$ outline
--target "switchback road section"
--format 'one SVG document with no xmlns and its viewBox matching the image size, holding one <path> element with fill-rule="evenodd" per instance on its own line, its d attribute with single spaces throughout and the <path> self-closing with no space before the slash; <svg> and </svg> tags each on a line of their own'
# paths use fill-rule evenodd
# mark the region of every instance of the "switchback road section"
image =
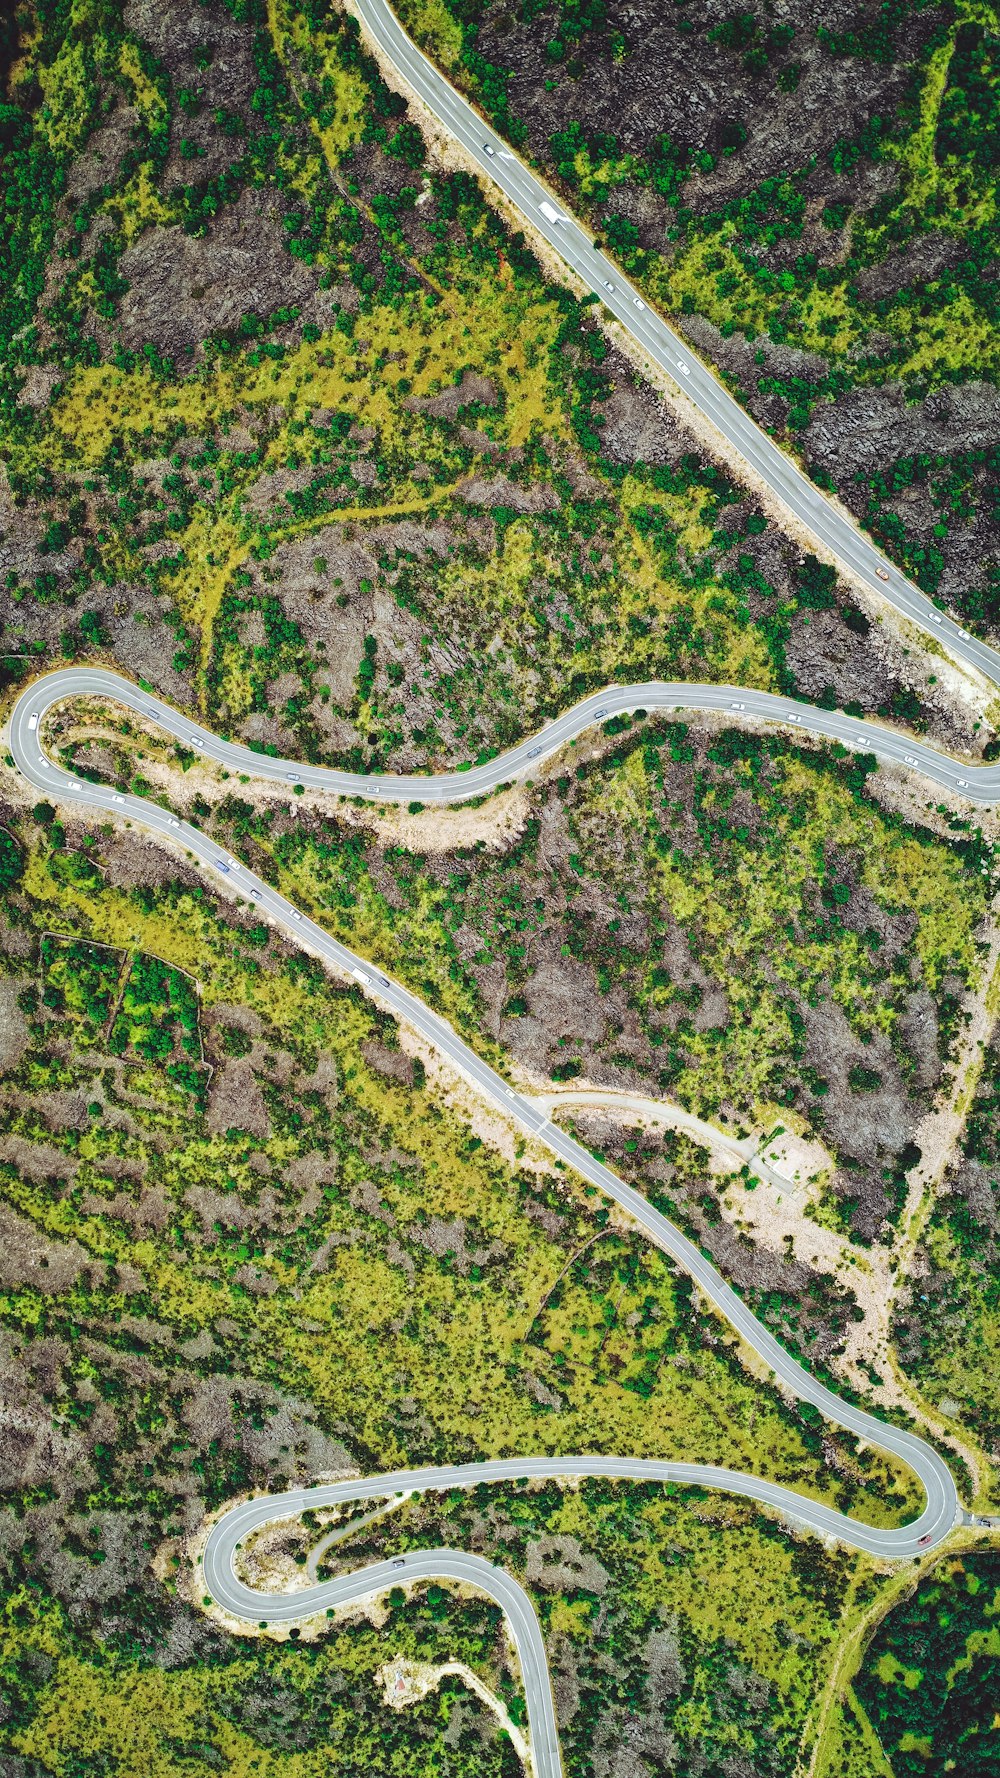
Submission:
<svg viewBox="0 0 1000 1778">
<path fill-rule="evenodd" d="M 529 771 L 534 761 L 616 711 L 641 707 L 704 709 L 794 723 L 797 728 L 878 752 L 897 743 L 887 731 L 759 693 L 704 686 L 652 685 L 615 688 L 582 702 L 527 743 L 483 767 L 434 780 L 349 774 L 272 759 L 222 739 L 111 671 L 82 667 L 53 673 L 23 690 L 12 711 L 7 738 L 16 767 L 34 787 L 72 808 L 131 819 L 225 881 L 225 885 L 396 1016 L 407 1021 L 466 1077 L 483 1097 L 626 1211 L 635 1224 L 688 1274 L 781 1383 L 833 1424 L 895 1455 L 919 1477 L 927 1500 L 921 1516 L 905 1528 L 874 1528 L 763 1479 L 705 1465 L 587 1456 L 451 1466 L 387 1475 L 249 1502 L 233 1509 L 213 1530 L 205 1554 L 205 1582 L 212 1599 L 237 1618 L 278 1622 L 334 1607 L 406 1579 L 447 1578 L 476 1585 L 502 1605 L 518 1649 L 526 1690 L 535 1778 L 561 1778 L 554 1705 L 540 1630 L 527 1596 L 514 1579 L 484 1560 L 456 1550 L 419 1552 L 292 1595 L 262 1595 L 242 1584 L 233 1568 L 237 1545 L 256 1527 L 304 1508 L 416 1489 L 461 1486 L 508 1477 L 561 1477 L 600 1474 L 696 1484 L 742 1495 L 779 1511 L 798 1525 L 885 1559 L 914 1558 L 944 1539 L 960 1516 L 954 1477 L 936 1450 L 922 1439 L 843 1401 L 792 1358 L 693 1242 L 476 1054 L 445 1020 L 405 987 L 347 948 L 203 833 L 156 803 L 81 779 L 53 761 L 43 747 L 45 713 L 64 699 L 98 695 L 126 705 L 205 757 L 259 778 L 288 781 L 335 793 L 399 800 L 419 791 L 422 800 L 457 801 Z M 927 774 L 953 772 L 952 762 L 915 742 L 902 761 Z M 978 768 L 979 800 L 994 802 L 1000 792 L 1000 768 Z"/>
</svg>

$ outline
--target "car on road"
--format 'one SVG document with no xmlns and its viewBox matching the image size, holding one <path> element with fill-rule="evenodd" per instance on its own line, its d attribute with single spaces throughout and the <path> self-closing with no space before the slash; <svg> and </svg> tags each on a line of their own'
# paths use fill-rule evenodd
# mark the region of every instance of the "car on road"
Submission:
<svg viewBox="0 0 1000 1778">
<path fill-rule="evenodd" d="M 28 726 L 30 732 L 37 730 L 39 718 L 38 712 L 32 712 L 29 716 Z"/>
<path fill-rule="evenodd" d="M 249 892 L 251 899 L 259 902 L 261 899 L 261 892 L 255 889 L 251 888 Z"/>
<path fill-rule="evenodd" d="M 646 306 L 640 297 L 635 297 L 633 300 L 633 305 L 637 310 L 644 311 Z"/>
<path fill-rule="evenodd" d="M 608 280 L 602 280 L 603 286 L 608 291 L 613 293 L 616 287 L 615 287 L 614 283 Z"/>
<path fill-rule="evenodd" d="M 295 909 L 291 909 L 292 918 L 301 922 L 302 918 L 302 913 Z"/>
<path fill-rule="evenodd" d="M 526 756 L 529 759 L 533 759 L 541 755 L 542 750 L 540 746 L 529 750 Z"/>
<path fill-rule="evenodd" d="M 492 146 L 486 143 L 482 144 L 484 152 L 489 156 L 494 157 L 495 155 L 495 151 Z"/>
<path fill-rule="evenodd" d="M 690 376 L 690 367 L 682 361 L 678 359 L 677 363 L 678 369 L 686 376 Z"/>
<path fill-rule="evenodd" d="M 357 967 L 351 969 L 351 975 L 364 984 L 369 985 L 371 980 L 370 974 Z"/>
<path fill-rule="evenodd" d="M 112 800 L 117 804 L 124 804 L 126 800 L 124 796 L 115 794 Z"/>
<path fill-rule="evenodd" d="M 903 758 L 905 763 L 916 766 L 918 763 L 917 757 L 907 754 L 903 756 Z"/>
<path fill-rule="evenodd" d="M 730 709 L 742 711 L 746 709 L 746 706 L 744 702 L 733 701 L 730 706 Z"/>
<path fill-rule="evenodd" d="M 595 720 L 601 719 L 607 716 L 608 713 L 606 708 L 600 708 L 593 713 Z"/>
<path fill-rule="evenodd" d="M 960 778 L 956 781 L 958 786 L 964 788 L 968 787 L 968 781 Z"/>
<path fill-rule="evenodd" d="M 931 1533 L 926 1533 L 918 1539 L 918 1547 L 925 1547 L 931 1544 L 932 1540 Z"/>
<path fill-rule="evenodd" d="M 553 224 L 559 224 L 567 220 L 565 216 L 558 212 L 552 204 L 545 200 L 542 200 L 539 205 L 540 213 L 544 216 L 546 220 Z"/>
<path fill-rule="evenodd" d="M 393 1560 L 392 1565 L 393 1569 L 399 1569 L 405 1566 L 405 1558 L 398 1558 Z"/>
<path fill-rule="evenodd" d="M 876 572 L 877 577 L 884 581 L 888 581 L 890 577 L 888 572 L 881 567 L 877 567 L 875 572 Z"/>
<path fill-rule="evenodd" d="M 175 818 L 170 818 L 168 825 L 173 829 L 179 829 L 181 823 Z"/>
</svg>

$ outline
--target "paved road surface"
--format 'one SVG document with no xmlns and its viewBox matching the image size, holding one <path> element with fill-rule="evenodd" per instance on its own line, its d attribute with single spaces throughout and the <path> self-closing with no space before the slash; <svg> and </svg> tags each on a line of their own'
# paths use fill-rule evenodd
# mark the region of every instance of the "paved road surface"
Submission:
<svg viewBox="0 0 1000 1778">
<path fill-rule="evenodd" d="M 261 1596 L 237 1582 L 232 1565 L 236 1543 L 266 1520 L 338 1500 L 370 1498 L 408 1487 L 464 1486 L 499 1477 L 597 1474 L 695 1483 L 725 1489 L 781 1510 L 802 1525 L 883 1557 L 908 1558 L 944 1538 L 960 1514 L 955 1486 L 945 1462 L 923 1441 L 844 1403 L 794 1362 L 690 1241 L 482 1062 L 448 1025 L 401 985 L 379 974 L 193 828 L 150 803 L 83 783 L 51 764 L 39 745 L 36 717 L 59 697 L 85 693 L 107 694 L 153 717 L 180 741 L 237 770 L 335 792 L 444 804 L 487 791 L 514 777 L 604 717 L 631 709 L 722 710 L 741 722 L 755 716 L 871 751 L 882 763 L 910 766 L 935 785 L 990 807 L 1000 799 L 1000 766 L 971 768 L 889 730 L 766 694 L 723 687 L 658 684 L 613 688 L 588 698 L 498 760 L 440 778 L 360 776 L 267 759 L 213 735 L 111 673 L 82 668 L 51 675 L 22 693 L 12 715 L 8 740 L 17 766 L 39 790 L 66 804 L 124 815 L 184 849 L 308 948 L 355 979 L 387 1008 L 414 1024 L 497 1106 L 630 1213 L 652 1240 L 680 1264 L 786 1385 L 836 1424 L 896 1454 L 917 1473 L 928 1497 L 921 1518 L 909 1527 L 885 1531 L 867 1527 L 770 1483 L 707 1466 L 592 1457 L 536 1459 L 408 1472 L 271 1497 L 233 1509 L 213 1530 L 205 1555 L 205 1586 L 218 1603 L 239 1617 L 277 1622 L 381 1590 L 404 1579 L 448 1578 L 477 1585 L 502 1605 L 515 1636 L 524 1677 L 536 1778 L 559 1778 L 561 1768 L 554 1708 L 541 1632 L 526 1593 L 499 1568 L 454 1549 L 407 1554 L 400 1569 L 390 1561 L 295 1595 Z M 754 423 L 713 374 L 594 247 L 590 238 L 558 203 L 554 222 L 539 207 L 553 196 L 409 40 L 384 0 L 355 0 L 361 18 L 384 52 L 455 137 L 636 339 L 648 357 L 674 380 L 816 539 L 907 616 L 940 640 L 954 656 L 1000 683 L 1000 653 L 974 638 L 935 607 Z"/>
<path fill-rule="evenodd" d="M 594 1088 L 567 1088 L 549 1093 L 532 1093 L 532 1102 L 550 1117 L 557 1112 L 577 1109 L 603 1111 L 620 1124 L 630 1118 L 641 1124 L 648 1120 L 685 1134 L 717 1156 L 724 1156 L 737 1172 L 745 1167 L 763 1182 L 772 1184 L 785 1194 L 795 1191 L 796 1183 L 769 1167 L 758 1151 L 769 1146 L 769 1130 L 760 1130 L 757 1134 L 741 1138 L 692 1114 L 676 1103 L 627 1092 Z"/>
<path fill-rule="evenodd" d="M 318 790 L 391 802 L 419 801 L 428 806 L 452 804 L 488 792 L 519 777 L 529 776 L 547 757 L 604 719 L 629 711 L 719 712 L 740 727 L 757 718 L 873 754 L 881 764 L 912 769 L 944 791 L 989 808 L 1000 802 L 1000 762 L 975 766 L 957 760 L 925 743 L 871 720 L 859 720 L 766 692 L 727 686 L 658 681 L 612 686 L 591 694 L 511 749 L 484 764 L 435 776 L 358 774 L 269 757 L 223 739 L 113 671 L 86 666 L 58 670 L 38 680 L 19 697 L 11 717 L 11 741 L 32 780 L 42 788 L 52 774 L 44 762 L 29 720 L 59 699 L 74 696 L 105 696 L 153 719 L 184 744 L 238 773 Z"/>
<path fill-rule="evenodd" d="M 897 1456 L 917 1474 L 927 1495 L 924 1511 L 912 1525 L 888 1530 L 866 1526 L 772 1483 L 703 1465 L 647 1464 L 626 1457 L 537 1459 L 409 1472 L 253 1502 L 226 1516 L 213 1533 L 205 1559 L 207 1591 L 237 1616 L 272 1621 L 379 1589 L 397 1571 L 384 1564 L 295 1599 L 258 1595 L 236 1582 L 230 1562 L 235 1542 L 252 1525 L 293 1510 L 289 1499 L 316 1505 L 332 1499 L 366 1498 L 404 1487 L 461 1485 L 504 1475 L 612 1474 L 691 1482 L 729 1490 L 780 1509 L 804 1526 L 884 1558 L 911 1558 L 945 1537 L 959 1517 L 957 1491 L 947 1464 L 928 1443 L 843 1401 L 794 1361 L 695 1245 L 633 1189 L 551 1121 L 475 1053 L 440 1016 L 409 991 L 348 949 L 200 831 L 151 802 L 87 783 L 52 763 L 40 743 L 44 713 L 62 698 L 90 694 L 109 696 L 155 720 L 177 740 L 250 775 L 291 779 L 335 791 L 409 798 L 411 783 L 429 800 L 429 781 L 366 778 L 266 759 L 216 736 L 110 671 L 83 667 L 52 673 L 21 692 L 11 715 L 7 738 L 16 766 L 39 791 L 70 807 L 129 818 L 179 848 L 213 875 L 397 1016 L 406 1019 L 465 1075 L 483 1096 L 619 1205 L 691 1276 L 736 1330 L 798 1398 L 812 1403 L 829 1421 Z M 522 1659 L 537 1778 L 559 1778 L 560 1768 L 553 1701 L 538 1626 L 526 1597 L 510 1578 L 479 1559 L 451 1550 L 406 1557 L 406 1574 L 475 1580 L 507 1610 Z M 482 768 L 481 789 L 529 769 L 529 753 L 547 752 L 600 717 L 601 710 L 659 706 L 728 710 L 735 697 L 738 720 L 748 713 L 783 718 L 794 711 L 800 729 L 828 735 L 831 715 L 760 694 L 733 694 L 715 687 L 644 686 L 614 689 L 551 723 L 539 742 Z M 471 773 L 446 775 L 441 800 L 455 800 L 470 791 Z M 865 743 L 885 732 L 854 722 L 846 726 Z M 943 772 L 951 763 L 923 748 L 921 765 L 930 757 Z M 1000 769 L 985 768 L 978 779 L 999 779 Z"/>
<path fill-rule="evenodd" d="M 667 373 L 789 509 L 844 566 L 860 574 L 902 613 L 946 643 L 950 652 L 1000 683 L 1000 652 L 970 635 L 934 605 L 756 424 L 715 375 L 594 244 L 592 235 L 580 226 L 546 186 L 411 41 L 385 0 L 352 0 L 356 13 L 384 54 L 446 128 L 524 216 L 633 336 L 650 360 Z M 562 219 L 553 223 L 539 208 L 546 201 Z"/>
</svg>

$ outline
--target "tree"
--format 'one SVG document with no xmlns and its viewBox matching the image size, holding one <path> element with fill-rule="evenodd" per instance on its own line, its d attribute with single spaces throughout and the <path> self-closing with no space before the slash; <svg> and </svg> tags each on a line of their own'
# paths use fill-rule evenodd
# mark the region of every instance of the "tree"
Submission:
<svg viewBox="0 0 1000 1778">
<path fill-rule="evenodd" d="M 11 888 L 20 878 L 23 870 L 24 862 L 23 855 L 15 840 L 4 829 L 0 829 L 0 890 Z"/>
</svg>

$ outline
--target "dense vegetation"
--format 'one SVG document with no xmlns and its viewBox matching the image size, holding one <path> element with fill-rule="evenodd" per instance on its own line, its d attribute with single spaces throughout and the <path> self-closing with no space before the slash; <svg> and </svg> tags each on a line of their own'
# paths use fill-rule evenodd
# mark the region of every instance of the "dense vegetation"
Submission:
<svg viewBox="0 0 1000 1778">
<path fill-rule="evenodd" d="M 921 724 L 942 719 L 933 664 L 884 638 L 874 672 L 865 643 L 870 622 L 828 575 L 806 563 L 677 424 L 601 333 L 592 307 L 545 280 L 521 236 L 509 233 L 469 175 L 442 172 L 362 48 L 354 22 L 328 6 L 200 6 L 140 15 L 96 6 L 85 24 L 62 0 L 51 0 L 13 63 L 5 121 L 9 275 L 0 327 L 0 452 L 9 482 L 0 552 L 1 675 L 16 680 L 34 668 L 105 650 L 152 685 L 255 743 L 356 766 L 430 764 L 489 756 L 542 717 L 610 678 L 681 677 L 760 685 Z"/>
<path fill-rule="evenodd" d="M 1000 1055 L 995 1034 L 983 1057 L 982 1071 L 972 1098 L 959 1156 L 950 1168 L 923 1237 L 913 1278 L 897 1314 L 896 1337 L 902 1360 L 922 1391 L 945 1414 L 966 1423 L 994 1453 L 1000 1442 L 1000 1106 Z"/>
<path fill-rule="evenodd" d="M 252 919 L 235 915 L 188 876 L 164 880 L 161 861 L 132 836 L 67 820 L 58 836 L 43 804 L 19 834 L 26 866 L 2 928 L 5 1069 L 0 1104 L 4 1207 L 0 1343 L 19 1432 L 2 1440 L 6 1689 L 16 1702 L 2 1728 L 4 1752 L 40 1772 L 179 1773 L 196 1757 L 229 1771 L 306 1772 L 331 1737 L 343 1772 L 363 1770 L 371 1735 L 390 1735 L 399 1772 L 425 1772 L 437 1746 L 478 1748 L 482 1724 L 466 1716 L 439 1742 L 458 1703 L 380 1724 L 374 1670 L 394 1653 L 464 1659 L 517 1704 L 490 1614 L 431 1595 L 390 1641 L 362 1626 L 307 1654 L 228 1643 L 185 1603 L 181 1542 L 206 1511 L 241 1491 L 353 1465 L 367 1470 L 490 1452 L 594 1448 L 696 1453 L 772 1473 L 879 1521 L 914 1510 L 909 1481 L 748 1377 L 728 1332 L 695 1305 L 689 1284 L 560 1173 L 502 1153 L 440 1107 L 387 1021 Z M 853 1598 L 855 1567 L 759 1527 L 780 1576 L 791 1562 L 819 1623 Z M 773 1676 L 792 1740 L 828 1645 Z M 588 1682 L 595 1710 L 620 1669 L 600 1665 Z M 677 1168 L 696 1182 L 705 1156 L 687 1143 Z M 731 1508 L 719 1504 L 718 1562 L 726 1565 Z M 692 1697 L 707 1680 L 691 1649 Z M 665 1552 L 680 1535 L 674 1503 Z M 814 1561 L 823 1567 L 820 1593 L 810 1592 Z"/>
<path fill-rule="evenodd" d="M 397 840 L 390 817 L 344 811 L 339 820 L 262 809 L 217 783 L 213 798 L 218 835 L 264 875 L 287 886 L 335 932 L 393 971 L 455 1020 L 474 1044 L 497 1042 L 534 1074 L 561 1084 L 583 1078 L 675 1100 L 706 1118 L 765 1127 L 788 1116 L 824 1140 L 841 1169 L 826 1208 L 836 1225 L 869 1242 L 900 1213 L 918 1153 L 913 1134 L 942 1081 L 963 1023 L 962 990 L 980 979 L 979 937 L 994 854 L 978 828 L 955 817 L 947 841 L 887 813 L 868 793 L 872 759 L 833 748 L 826 756 L 768 737 L 643 717 L 614 719 L 570 749 L 565 767 L 529 793 L 511 829 L 487 807 L 462 842 L 442 848 L 434 816 L 427 815 L 429 849 L 422 852 L 419 822 Z M 122 786 L 132 781 L 140 737 L 118 737 L 111 725 L 104 773 Z M 68 719 L 61 744 L 68 762 L 89 758 Z M 186 806 L 204 820 L 213 806 L 197 798 Z"/>
<path fill-rule="evenodd" d="M 982 1552 L 940 1562 L 906 1602 L 893 1610 L 874 1637 L 855 1687 L 898 1778 L 936 1778 L 952 1771 L 973 1778 L 995 1771 L 1000 1754 L 1000 1731 L 996 1710 L 997 1615 L 1000 1610 L 1000 1563 L 995 1553 Z"/>
<path fill-rule="evenodd" d="M 821 485 L 835 487 L 918 583 L 978 625 L 997 626 L 1000 576 L 1000 430 L 995 387 L 1000 361 L 1000 326 L 995 267 L 1000 238 L 995 186 L 1000 50 L 995 13 L 972 0 L 866 0 L 832 25 L 808 4 L 730 10 L 703 0 L 669 9 L 649 4 L 468 5 L 465 0 L 403 0 L 403 15 L 418 36 L 521 148 L 548 172 L 622 265 L 684 326 L 762 422 L 794 444 Z"/>
<path fill-rule="evenodd" d="M 949 707 L 931 656 L 910 652 L 762 514 L 607 342 L 597 309 L 554 284 L 469 175 L 442 167 L 366 52 L 354 21 L 326 0 L 28 0 L 0 25 L 0 694 L 44 666 L 100 656 L 257 748 L 372 769 L 482 760 L 605 680 L 679 677 L 768 687 L 981 746 L 988 735 Z M 190 1595 L 186 1539 L 233 1494 L 331 1471 L 523 1451 L 673 1453 L 755 1470 L 882 1524 L 913 1514 L 913 1480 L 750 1375 L 737 1344 L 667 1261 L 528 1147 L 449 1111 L 391 1021 L 132 831 L 87 825 L 46 801 L 4 809 L 0 838 L 0 1336 L 6 1407 L 0 1434 L 0 1767 L 13 1778 L 320 1778 L 320 1774 L 515 1778 L 514 1750 L 459 1679 L 396 1714 L 383 1701 L 386 1660 L 465 1661 L 523 1722 L 523 1702 L 495 1609 L 432 1586 L 297 1645 L 222 1634 Z M 869 759 L 642 717 L 614 721 L 524 797 L 461 812 L 442 851 L 419 817 L 257 803 L 249 781 L 215 781 L 191 753 L 100 719 L 62 739 L 82 771 L 178 805 L 496 1053 L 556 1087 L 586 1077 L 679 1101 L 734 1128 L 780 1117 L 825 1145 L 835 1165 L 810 1210 L 858 1268 L 899 1229 L 921 1118 L 945 1082 L 976 973 L 993 854 L 970 822 L 943 840 L 879 807 Z M 406 15 L 731 379 L 930 589 L 985 626 L 995 621 L 999 439 L 978 379 L 995 371 L 995 30 L 966 0 L 860 9 L 850 32 L 691 1 L 658 21 L 692 63 L 707 56 L 732 109 L 630 144 L 630 121 L 589 118 L 593 71 L 643 73 L 611 0 L 499 7 L 412 0 Z M 533 1592 L 547 1639 L 571 1778 L 648 1773 L 792 1778 L 842 1637 L 879 1596 L 872 1568 L 721 1498 L 669 1490 L 587 1485 L 413 1500 L 329 1561 L 444 1537 L 508 1562 Z M 934 1404 L 996 1440 L 996 1052 L 989 1052 L 960 1170 L 930 1223 L 901 1353 Z M 981 1701 L 994 1581 L 970 1559 L 889 1619 L 856 1694 L 900 1757 L 944 1770 L 995 1749 Z M 715 1254 L 782 1337 L 822 1370 L 860 1310 L 845 1280 L 755 1249 L 696 1141 L 623 1130 L 612 1159 Z M 852 110 L 810 103 L 825 138 L 800 156 L 760 132 L 769 111 L 786 125 L 822 69 L 846 71 Z M 844 1770 L 859 1778 L 875 1739 L 861 1709 L 837 1729 Z M 510 75 L 490 44 L 498 26 L 513 44 Z M 929 1651 L 915 1683 L 907 1643 Z"/>
<path fill-rule="evenodd" d="M 683 1778 L 734 1769 L 734 1757 L 762 1775 L 793 1771 L 801 1725 L 816 1670 L 826 1664 L 830 1622 L 846 1625 L 874 1594 L 865 1566 L 832 1559 L 816 1542 L 789 1545 L 755 1512 L 690 1490 L 597 1482 L 569 1492 L 553 1486 L 480 1488 L 465 1496 L 426 1496 L 392 1513 L 365 1538 L 337 1543 L 332 1553 L 334 1571 L 357 1562 L 362 1547 L 384 1553 L 442 1541 L 484 1551 L 502 1547 L 505 1562 L 529 1588 L 549 1640 L 567 1770 L 611 1775 L 623 1740 L 643 1774 L 671 1771 Z M 754 1607 L 744 1604 L 747 1576 L 757 1581 Z"/>
</svg>

